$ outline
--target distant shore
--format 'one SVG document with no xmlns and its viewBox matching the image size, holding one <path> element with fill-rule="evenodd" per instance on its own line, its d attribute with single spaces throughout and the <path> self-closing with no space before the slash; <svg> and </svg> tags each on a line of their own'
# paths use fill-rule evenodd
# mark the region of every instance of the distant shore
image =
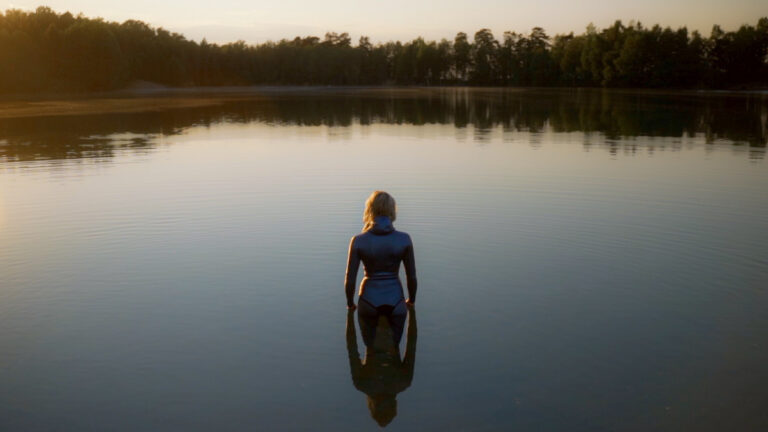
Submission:
<svg viewBox="0 0 768 432">
<path fill-rule="evenodd" d="M 330 87 L 280 86 L 184 87 L 180 88 L 153 86 L 141 86 L 106 92 L 82 93 L 55 93 L 5 96 L 0 99 L 0 119 L 57 116 L 131 113 L 161 111 L 172 109 L 195 108 L 218 105 L 223 103 L 240 100 L 256 100 L 265 95 L 296 93 L 311 94 L 344 92 L 375 91 L 385 87 Z"/>
<path fill-rule="evenodd" d="M 106 92 L 63 94 L 58 93 L 7 96 L 0 98 L 0 119 L 57 116 L 131 113 L 161 111 L 172 109 L 195 108 L 218 105 L 228 102 L 243 100 L 257 100 L 278 95 L 297 95 L 316 96 L 326 94 L 355 94 L 382 95 L 404 97 L 444 90 L 453 90 L 462 89 L 477 92 L 495 93 L 501 91 L 540 91 L 544 92 L 573 91 L 607 91 L 619 93 L 696 94 L 718 95 L 745 94 L 768 95 L 768 89 L 740 90 L 604 89 L 599 88 L 533 87 L 468 87 L 380 86 L 240 86 L 214 87 L 168 87 L 143 83 L 123 89 Z"/>
</svg>

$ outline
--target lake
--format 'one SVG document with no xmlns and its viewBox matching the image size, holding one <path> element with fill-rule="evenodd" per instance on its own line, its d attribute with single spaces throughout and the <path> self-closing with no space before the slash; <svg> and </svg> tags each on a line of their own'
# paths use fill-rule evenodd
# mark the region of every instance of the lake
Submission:
<svg viewBox="0 0 768 432">
<path fill-rule="evenodd" d="M 414 239 L 420 291 L 411 324 L 411 372 L 384 421 L 391 430 L 681 431 L 767 430 L 768 402 L 768 95 L 751 93 L 651 92 L 594 90 L 424 89 L 320 89 L 256 92 L 178 108 L 151 105 L 128 113 L 12 117 L 0 119 L 0 431 L 380 430 L 378 408 L 354 384 L 350 358 L 365 353 L 359 329 L 349 338 L 343 284 L 349 238 L 360 231 L 364 200 L 375 189 L 390 191 L 399 204 L 396 226 Z"/>
</svg>

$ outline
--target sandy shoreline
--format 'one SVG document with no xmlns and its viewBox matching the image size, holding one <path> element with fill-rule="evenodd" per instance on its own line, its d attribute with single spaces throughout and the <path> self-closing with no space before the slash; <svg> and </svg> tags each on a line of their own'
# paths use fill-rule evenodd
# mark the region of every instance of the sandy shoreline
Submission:
<svg viewBox="0 0 768 432">
<path fill-rule="evenodd" d="M 193 108 L 221 104 L 225 100 L 210 98 L 187 98 L 171 97 L 163 98 L 153 97 L 151 98 L 95 98 L 67 100 L 29 101 L 0 102 L 0 118 L 16 118 L 100 114 L 157 111 L 178 108 Z"/>
<path fill-rule="evenodd" d="M 415 94 L 428 89 L 423 87 L 362 87 L 254 86 L 252 87 L 216 87 L 127 89 L 100 93 L 78 94 L 17 95 L 0 98 L 0 119 L 34 117 L 105 114 L 148 112 L 219 105 L 226 102 L 242 100 L 258 100 L 266 96 L 303 94 L 308 96 L 313 95 L 353 93 L 380 94 L 384 92 L 388 94 Z"/>
</svg>

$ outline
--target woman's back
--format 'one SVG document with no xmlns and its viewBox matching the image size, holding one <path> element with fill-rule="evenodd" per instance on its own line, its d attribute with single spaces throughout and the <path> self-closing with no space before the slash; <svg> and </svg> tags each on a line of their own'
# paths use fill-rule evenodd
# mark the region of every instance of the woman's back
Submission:
<svg viewBox="0 0 768 432">
<path fill-rule="evenodd" d="M 365 276 L 361 284 L 359 294 L 360 298 L 374 307 L 386 305 L 393 306 L 404 299 L 402 286 L 398 276 L 400 262 L 404 263 L 407 277 L 410 302 L 415 301 L 416 279 L 412 240 L 407 233 L 396 231 L 388 217 L 379 215 L 370 229 L 353 237 L 350 243 L 346 280 L 347 291 L 353 291 L 360 260 L 364 263 Z"/>
<path fill-rule="evenodd" d="M 365 276 L 369 278 L 379 276 L 392 275 L 396 277 L 399 270 L 400 262 L 412 257 L 412 244 L 409 234 L 395 230 L 389 218 L 385 216 L 376 217 L 374 226 L 367 231 L 359 234 L 352 239 L 358 254 L 364 265 Z"/>
</svg>

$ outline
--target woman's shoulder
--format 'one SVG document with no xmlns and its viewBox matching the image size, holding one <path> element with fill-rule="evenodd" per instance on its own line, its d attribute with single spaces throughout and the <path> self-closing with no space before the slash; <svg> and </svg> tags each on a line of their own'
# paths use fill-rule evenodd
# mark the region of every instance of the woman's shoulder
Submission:
<svg viewBox="0 0 768 432">
<path fill-rule="evenodd" d="M 351 241 L 353 242 L 373 236 L 373 234 L 369 231 L 363 231 L 359 233 L 352 236 Z"/>
<path fill-rule="evenodd" d="M 396 230 L 394 230 L 392 234 L 393 234 L 397 235 L 410 242 L 411 240 L 412 242 L 411 237 L 407 232 Z"/>
<path fill-rule="evenodd" d="M 389 233 L 383 236 L 375 234 L 370 231 L 363 231 L 351 237 L 351 241 L 353 242 L 357 240 L 368 238 L 385 237 L 389 237 L 393 236 L 402 238 L 411 241 L 411 237 L 407 232 L 401 231 L 395 229 Z"/>
</svg>

